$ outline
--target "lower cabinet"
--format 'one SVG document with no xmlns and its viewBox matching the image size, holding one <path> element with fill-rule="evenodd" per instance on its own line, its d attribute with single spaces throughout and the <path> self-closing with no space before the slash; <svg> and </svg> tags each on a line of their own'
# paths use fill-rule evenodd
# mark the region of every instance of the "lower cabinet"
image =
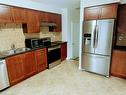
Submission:
<svg viewBox="0 0 126 95">
<path fill-rule="evenodd" d="M 47 52 L 46 48 L 38 50 L 35 51 L 35 55 L 37 66 L 37 72 L 40 72 L 46 69 L 47 69 Z"/>
<path fill-rule="evenodd" d="M 67 42 L 63 43 L 61 45 L 61 61 L 65 60 L 67 56 Z"/>
<path fill-rule="evenodd" d="M 37 70 L 37 65 L 35 59 L 35 52 L 34 51 L 30 52 L 24 53 L 24 60 L 23 58 L 24 62 L 23 64 L 24 68 L 24 74 L 25 78 L 30 77 L 32 75 L 36 74 Z"/>
<path fill-rule="evenodd" d="M 126 78 L 126 51 L 114 50 L 112 56 L 112 60 L 111 71 L 111 75 L 123 78 Z"/>
<path fill-rule="evenodd" d="M 19 82 L 33 75 L 46 69 L 47 67 L 47 57 L 46 48 L 38 50 L 37 50 L 24 53 L 12 56 L 5 58 L 7 67 L 8 73 L 9 78 L 10 86 L 14 85 Z"/>
<path fill-rule="evenodd" d="M 19 54 L 21 55 L 18 55 L 6 58 L 6 60 L 5 58 L 6 62 L 8 73 L 10 85 L 13 85 L 17 83 L 23 79 L 24 79 L 24 71 L 23 60 L 22 59 L 24 55 L 23 54 Z"/>
</svg>

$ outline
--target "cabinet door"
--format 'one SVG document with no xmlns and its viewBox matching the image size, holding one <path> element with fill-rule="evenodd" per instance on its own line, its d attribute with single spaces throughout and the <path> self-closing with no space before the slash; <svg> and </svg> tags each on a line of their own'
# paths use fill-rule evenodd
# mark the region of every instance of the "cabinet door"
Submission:
<svg viewBox="0 0 126 95">
<path fill-rule="evenodd" d="M 37 67 L 35 59 L 35 55 L 34 52 L 28 52 L 24 54 L 24 74 L 25 78 L 29 77 L 33 75 L 37 72 Z"/>
<path fill-rule="evenodd" d="M 46 69 L 47 67 L 47 53 L 46 48 L 44 49 L 36 50 L 35 54 L 37 66 L 37 71 L 40 72 Z"/>
<path fill-rule="evenodd" d="M 126 78 L 126 52 L 124 51 L 114 50 L 113 52 L 112 59 L 111 72 L 112 75 L 115 76 L 119 77 Z"/>
<path fill-rule="evenodd" d="M 55 15 L 57 14 L 49 13 L 48 14 L 48 18 L 49 22 L 51 22 L 56 23 L 56 19 Z"/>
<path fill-rule="evenodd" d="M 13 17 L 14 22 L 19 23 L 26 23 L 26 9 L 14 7 L 11 8 L 11 9 Z"/>
<path fill-rule="evenodd" d="M 88 8 L 85 8 L 84 11 L 84 20 L 94 20 L 99 18 L 100 8 L 101 7 L 92 7 Z"/>
<path fill-rule="evenodd" d="M 62 43 L 61 46 L 61 61 L 65 60 L 67 56 L 67 43 Z"/>
<path fill-rule="evenodd" d="M 13 21 L 12 18 L 11 8 L 8 6 L 0 5 L 0 22 L 12 22 Z"/>
<path fill-rule="evenodd" d="M 40 21 L 43 22 L 49 22 L 49 13 L 44 12 L 40 12 Z"/>
<path fill-rule="evenodd" d="M 39 16 L 40 18 L 39 13 L 38 11 L 28 10 L 27 11 L 27 32 L 30 33 L 39 33 L 40 31 L 40 21 Z"/>
<path fill-rule="evenodd" d="M 61 14 L 55 14 L 55 19 L 56 27 L 55 32 L 61 32 L 62 30 L 62 20 L 61 22 L 62 19 Z"/>
<path fill-rule="evenodd" d="M 117 11 L 118 5 L 116 4 L 113 4 L 109 5 L 101 6 L 101 8 L 100 19 L 107 19 L 116 18 L 117 16 Z"/>
<path fill-rule="evenodd" d="M 8 73 L 9 77 L 10 85 L 13 85 L 19 82 L 24 78 L 23 65 L 23 60 L 22 59 L 23 55 L 18 55 L 10 57 L 9 57 L 5 59 L 6 61 Z"/>
</svg>

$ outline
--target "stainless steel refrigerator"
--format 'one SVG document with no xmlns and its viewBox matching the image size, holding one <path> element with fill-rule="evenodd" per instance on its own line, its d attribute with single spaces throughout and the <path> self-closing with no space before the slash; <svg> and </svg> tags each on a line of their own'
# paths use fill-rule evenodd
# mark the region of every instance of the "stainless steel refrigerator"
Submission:
<svg viewBox="0 0 126 95">
<path fill-rule="evenodd" d="M 110 65 L 111 56 L 112 42 L 114 27 L 114 19 L 106 19 L 102 20 L 97 20 L 85 21 L 83 25 L 83 41 L 82 52 L 83 50 L 82 57 L 82 69 L 86 70 L 87 71 L 95 73 L 109 77 Z"/>
</svg>

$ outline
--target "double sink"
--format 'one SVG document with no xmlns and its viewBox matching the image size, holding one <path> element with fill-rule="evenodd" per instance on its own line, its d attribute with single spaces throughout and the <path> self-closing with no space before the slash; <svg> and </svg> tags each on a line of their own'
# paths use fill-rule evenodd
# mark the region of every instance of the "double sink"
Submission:
<svg viewBox="0 0 126 95">
<path fill-rule="evenodd" d="M 22 48 L 13 49 L 2 52 L 2 55 L 8 56 L 11 55 L 23 52 L 30 50 L 30 48 L 24 48 L 26 47 Z"/>
</svg>

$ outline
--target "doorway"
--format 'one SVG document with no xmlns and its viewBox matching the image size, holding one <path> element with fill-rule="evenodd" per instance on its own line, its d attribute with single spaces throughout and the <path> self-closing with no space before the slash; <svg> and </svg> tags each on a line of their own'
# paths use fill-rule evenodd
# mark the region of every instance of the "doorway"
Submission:
<svg viewBox="0 0 126 95">
<path fill-rule="evenodd" d="M 80 23 L 78 22 L 73 22 L 71 23 L 72 33 L 72 59 L 78 60 L 79 56 L 79 39 L 80 35 L 79 37 L 80 31 Z"/>
</svg>

